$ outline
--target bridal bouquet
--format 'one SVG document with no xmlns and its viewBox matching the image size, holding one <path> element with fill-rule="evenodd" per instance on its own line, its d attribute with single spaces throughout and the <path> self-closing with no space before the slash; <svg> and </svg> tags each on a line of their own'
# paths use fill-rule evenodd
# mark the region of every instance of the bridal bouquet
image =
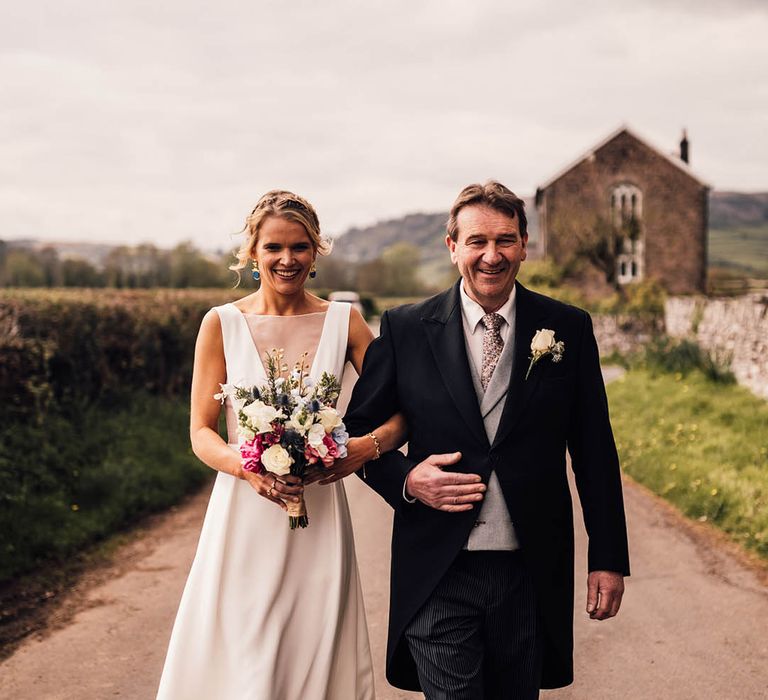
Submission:
<svg viewBox="0 0 768 700">
<path fill-rule="evenodd" d="M 309 465 L 331 466 L 335 459 L 346 458 L 349 436 L 339 414 L 334 407 L 340 391 L 340 383 L 334 375 L 324 372 L 317 384 L 309 375 L 305 352 L 289 373 L 282 350 L 274 349 L 265 354 L 266 385 L 258 387 L 245 387 L 229 384 L 220 385 L 222 390 L 213 397 L 223 402 L 228 398 L 232 401 L 238 420 L 238 433 L 241 439 L 240 448 L 244 470 L 260 473 L 266 470 L 278 475 L 290 474 L 303 478 Z M 291 530 L 309 525 L 306 506 L 302 496 L 299 503 L 287 502 Z"/>
</svg>

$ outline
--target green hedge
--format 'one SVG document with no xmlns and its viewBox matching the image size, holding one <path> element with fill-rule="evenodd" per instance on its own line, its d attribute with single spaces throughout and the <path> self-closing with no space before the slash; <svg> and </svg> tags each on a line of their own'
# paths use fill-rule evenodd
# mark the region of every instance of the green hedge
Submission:
<svg viewBox="0 0 768 700">
<path fill-rule="evenodd" d="M 188 435 L 188 396 L 195 337 L 205 310 L 236 297 L 233 291 L 53 291 L 13 291 L 0 293 L 0 582 L 38 565 L 47 559 L 64 556 L 146 514 L 174 503 L 211 474 L 191 453 Z"/>
</svg>

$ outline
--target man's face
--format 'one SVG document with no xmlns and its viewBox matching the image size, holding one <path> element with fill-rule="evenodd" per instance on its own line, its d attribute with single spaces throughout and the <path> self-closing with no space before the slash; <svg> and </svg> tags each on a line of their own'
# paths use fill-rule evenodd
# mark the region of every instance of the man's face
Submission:
<svg viewBox="0 0 768 700">
<path fill-rule="evenodd" d="M 521 237 L 518 219 L 484 205 L 471 205 L 461 209 L 457 215 L 458 234 L 455 242 L 447 235 L 446 243 L 450 251 L 452 263 L 456 264 L 463 279 L 466 293 L 482 306 L 487 313 L 495 311 L 506 302 L 512 290 L 521 262 L 526 259 L 527 235 Z"/>
</svg>

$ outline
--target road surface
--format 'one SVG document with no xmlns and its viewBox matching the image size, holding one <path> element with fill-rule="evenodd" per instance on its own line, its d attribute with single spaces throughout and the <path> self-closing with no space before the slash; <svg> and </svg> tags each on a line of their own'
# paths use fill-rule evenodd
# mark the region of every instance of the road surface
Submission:
<svg viewBox="0 0 768 700">
<path fill-rule="evenodd" d="M 585 615 L 585 541 L 577 507 L 576 606 L 576 681 L 570 688 L 544 692 L 541 697 L 551 700 L 763 699 L 768 697 L 768 589 L 756 571 L 706 527 L 687 523 L 670 507 L 631 482 L 624 483 L 630 536 L 633 576 L 628 580 L 624 604 L 618 618 L 604 622 L 590 621 Z M 175 612 L 196 545 L 208 493 L 202 493 L 162 517 L 115 554 L 115 564 L 91 581 L 86 576 L 73 603 L 77 612 L 72 619 L 28 640 L 0 667 L 0 698 L 19 700 L 102 700 L 108 698 L 150 699 L 154 697 Z M 376 671 L 379 700 L 416 698 L 422 695 L 390 689 L 382 676 L 387 622 L 390 508 L 357 479 L 347 479 Z"/>
</svg>

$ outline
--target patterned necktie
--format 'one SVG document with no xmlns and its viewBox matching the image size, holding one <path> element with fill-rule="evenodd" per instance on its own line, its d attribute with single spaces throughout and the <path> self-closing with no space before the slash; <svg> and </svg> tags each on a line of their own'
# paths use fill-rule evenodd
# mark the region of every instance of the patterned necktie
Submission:
<svg viewBox="0 0 768 700">
<path fill-rule="evenodd" d="M 483 316 L 481 321 L 484 327 L 482 357 L 481 383 L 484 390 L 487 388 L 504 346 L 504 342 L 500 333 L 500 329 L 505 319 L 500 315 L 496 313 L 490 313 Z"/>
</svg>

